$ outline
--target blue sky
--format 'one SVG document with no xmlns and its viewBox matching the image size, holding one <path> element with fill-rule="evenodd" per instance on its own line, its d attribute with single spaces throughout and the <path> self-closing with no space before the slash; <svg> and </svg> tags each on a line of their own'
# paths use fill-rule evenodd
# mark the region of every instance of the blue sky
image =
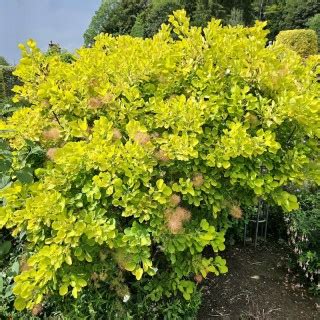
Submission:
<svg viewBox="0 0 320 320">
<path fill-rule="evenodd" d="M 37 41 L 38 45 L 41 49 L 46 50 L 51 39 L 54 43 L 59 43 L 61 47 L 71 51 L 79 47 L 83 44 L 83 39 L 82 35 L 88 26 L 94 13 L 98 8 L 100 4 L 100 0 L 0 0 L 0 55 L 4 56 L 11 64 L 18 62 L 20 55 L 19 49 L 17 47 L 18 44 L 32 38 Z"/>
</svg>

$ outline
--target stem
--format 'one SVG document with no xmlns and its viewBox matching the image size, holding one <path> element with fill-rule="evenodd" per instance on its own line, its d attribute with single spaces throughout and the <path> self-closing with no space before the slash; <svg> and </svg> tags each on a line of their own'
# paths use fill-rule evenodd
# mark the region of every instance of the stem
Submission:
<svg viewBox="0 0 320 320">
<path fill-rule="evenodd" d="M 63 128 L 60 122 L 58 117 L 54 111 L 52 111 L 53 114 L 55 118 L 59 125 Z"/>
<path fill-rule="evenodd" d="M 297 126 L 295 126 L 292 131 L 286 143 L 288 145 L 292 138 L 297 128 Z"/>
</svg>

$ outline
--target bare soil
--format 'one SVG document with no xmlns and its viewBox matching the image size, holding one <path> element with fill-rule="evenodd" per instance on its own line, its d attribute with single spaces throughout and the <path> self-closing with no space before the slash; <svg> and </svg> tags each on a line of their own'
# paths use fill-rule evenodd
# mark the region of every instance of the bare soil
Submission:
<svg viewBox="0 0 320 320">
<path fill-rule="evenodd" d="M 252 320 L 320 320 L 320 298 L 309 295 L 306 290 L 296 283 L 289 280 L 291 278 L 288 274 L 288 252 L 286 248 L 278 244 L 268 243 L 258 247 L 256 250 L 251 246 L 236 246 L 231 248 L 225 252 L 224 256 L 227 260 L 229 271 L 226 275 L 215 277 L 210 277 L 203 283 L 203 302 L 198 316 L 198 320 L 216 319 L 231 320 Z"/>
</svg>

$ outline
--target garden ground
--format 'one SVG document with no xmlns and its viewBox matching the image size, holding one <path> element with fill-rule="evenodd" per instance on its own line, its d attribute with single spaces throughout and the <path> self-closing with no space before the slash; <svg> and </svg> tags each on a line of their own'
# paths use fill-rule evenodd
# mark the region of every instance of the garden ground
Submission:
<svg viewBox="0 0 320 320">
<path fill-rule="evenodd" d="M 268 243 L 255 249 L 249 246 L 237 246 L 230 249 L 225 253 L 225 257 L 228 261 L 229 271 L 225 276 L 213 277 L 209 277 L 203 285 L 203 303 L 198 316 L 199 320 L 215 319 L 228 320 L 244 319 L 261 320 L 316 320 L 320 319 L 320 298 L 310 296 L 298 283 L 293 281 L 287 270 L 288 252 L 282 245 L 272 243 Z"/>
</svg>

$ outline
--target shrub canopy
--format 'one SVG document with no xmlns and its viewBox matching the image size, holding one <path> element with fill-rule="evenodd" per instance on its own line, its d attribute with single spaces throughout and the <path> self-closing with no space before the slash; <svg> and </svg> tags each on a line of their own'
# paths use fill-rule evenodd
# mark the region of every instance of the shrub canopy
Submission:
<svg viewBox="0 0 320 320">
<path fill-rule="evenodd" d="M 227 272 L 225 262 L 217 253 L 223 248 L 228 213 L 241 217 L 241 204 L 254 204 L 261 198 L 279 205 L 288 211 L 298 208 L 297 198 L 286 191 L 286 184 L 303 182 L 307 175 L 319 180 L 314 161 L 317 156 L 317 140 L 319 136 L 319 84 L 316 80 L 316 60 L 304 62 L 297 54 L 280 46 L 265 47 L 267 32 L 262 22 L 251 28 L 221 26 L 219 21 L 212 20 L 205 29 L 190 27 L 184 11 L 177 11 L 152 39 L 100 35 L 92 48 L 80 48 L 73 63 L 65 63 L 59 57 L 44 55 L 32 40 L 21 46 L 23 56 L 15 72 L 24 85 L 15 87 L 16 100 L 28 100 L 29 107 L 22 108 L 0 124 L 3 138 L 9 141 L 14 153 L 32 141 L 47 151 L 47 161 L 35 171 L 35 181 L 26 185 L 14 180 L 0 192 L 5 202 L 0 209 L 0 227 L 10 228 L 14 236 L 26 234 L 28 257 L 20 275 L 15 278 L 16 308 L 30 308 L 56 290 L 62 295 L 71 294 L 76 298 L 82 289 L 98 279 L 109 282 L 112 289 L 126 300 L 130 295 L 134 281 L 145 281 L 146 294 L 154 300 L 180 292 L 188 300 L 195 287 L 194 277 L 198 281 L 209 272 L 217 274 Z M 209 245 L 216 254 L 210 258 L 203 256 L 202 250 Z M 20 166 L 17 158 L 13 166 Z"/>
</svg>

